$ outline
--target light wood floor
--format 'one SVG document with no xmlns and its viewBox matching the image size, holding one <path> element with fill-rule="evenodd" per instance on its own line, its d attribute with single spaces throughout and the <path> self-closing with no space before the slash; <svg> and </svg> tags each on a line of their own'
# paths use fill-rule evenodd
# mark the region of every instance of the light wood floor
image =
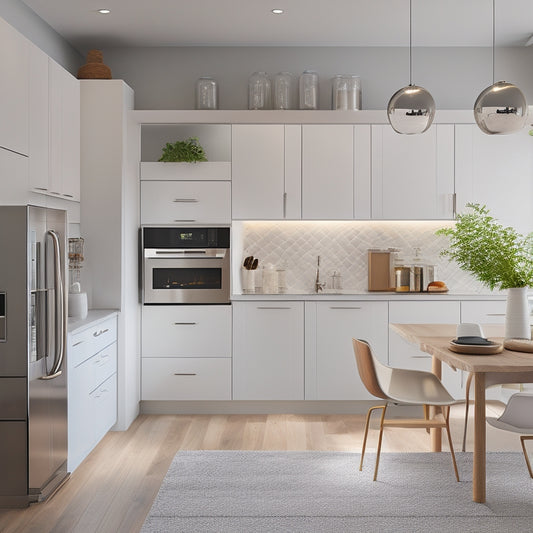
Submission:
<svg viewBox="0 0 533 533">
<path fill-rule="evenodd" d="M 360 452 L 364 419 L 363 415 L 140 415 L 127 432 L 110 432 L 73 474 L 70 479 L 53 498 L 46 502 L 21 510 L 0 511 L 0 532 L 5 533 L 134 533 L 139 531 L 155 497 L 172 459 L 178 450 L 210 449 L 275 450 L 312 450 Z M 424 430 L 390 429 L 384 432 L 383 452 L 428 451 L 429 437 Z M 517 435 L 487 427 L 488 451 L 520 450 Z M 461 448 L 464 406 L 459 404 L 452 409 L 452 433 L 456 452 Z M 495 403 L 488 406 L 492 415 L 501 413 L 501 406 Z M 369 435 L 369 452 L 375 449 L 375 432 Z M 472 431 L 466 450 L 472 450 Z"/>
</svg>

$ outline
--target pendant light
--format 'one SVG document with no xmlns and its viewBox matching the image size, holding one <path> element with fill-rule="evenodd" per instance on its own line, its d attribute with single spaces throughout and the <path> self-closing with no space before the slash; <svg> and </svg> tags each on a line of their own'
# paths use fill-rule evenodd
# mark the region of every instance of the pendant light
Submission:
<svg viewBox="0 0 533 533">
<path fill-rule="evenodd" d="M 392 127 L 397 133 L 404 134 L 417 134 L 425 132 L 431 125 L 433 121 L 435 113 L 435 103 L 433 98 L 429 92 L 425 89 L 412 83 L 412 0 L 409 0 L 409 85 L 397 91 L 391 98 L 388 104 L 387 111 L 388 120 Z"/>
<path fill-rule="evenodd" d="M 474 117 L 479 128 L 486 134 L 508 134 L 521 130 L 526 124 L 528 110 L 526 100 L 521 90 L 513 84 L 502 81 L 495 82 L 495 0 L 493 0 L 492 23 L 492 76 L 493 84 L 482 91 L 474 103 Z"/>
</svg>

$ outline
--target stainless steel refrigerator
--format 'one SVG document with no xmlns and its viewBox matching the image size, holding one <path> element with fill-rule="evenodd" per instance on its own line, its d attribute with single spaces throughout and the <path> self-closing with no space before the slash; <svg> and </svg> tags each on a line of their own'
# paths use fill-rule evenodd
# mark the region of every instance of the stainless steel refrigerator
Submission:
<svg viewBox="0 0 533 533">
<path fill-rule="evenodd" d="M 66 263 L 66 212 L 59 210 L 28 206 L 0 206 L 0 507 L 20 507 L 48 498 L 67 478 L 67 383 L 65 354 L 66 346 L 66 319 L 67 315 L 65 287 Z"/>
</svg>

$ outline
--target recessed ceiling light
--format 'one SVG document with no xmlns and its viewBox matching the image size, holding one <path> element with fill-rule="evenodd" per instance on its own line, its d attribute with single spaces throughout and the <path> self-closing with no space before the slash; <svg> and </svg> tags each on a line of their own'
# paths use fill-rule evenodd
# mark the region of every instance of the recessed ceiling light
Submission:
<svg viewBox="0 0 533 533">
<path fill-rule="evenodd" d="M 100 9 L 97 11 L 101 14 L 109 14 L 111 11 L 108 9 Z"/>
<path fill-rule="evenodd" d="M 273 9 L 270 11 L 274 14 L 282 14 L 285 12 L 281 9 Z"/>
</svg>

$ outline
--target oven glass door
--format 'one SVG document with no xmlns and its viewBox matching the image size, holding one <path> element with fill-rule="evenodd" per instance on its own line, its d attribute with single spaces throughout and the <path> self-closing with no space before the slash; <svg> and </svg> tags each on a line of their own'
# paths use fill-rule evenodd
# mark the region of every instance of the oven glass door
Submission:
<svg viewBox="0 0 533 533">
<path fill-rule="evenodd" d="M 188 303 L 192 304 L 201 303 L 211 304 L 222 303 L 229 303 L 229 254 L 225 253 L 217 256 L 189 257 L 184 256 L 176 257 L 163 256 L 155 258 L 145 257 L 144 266 L 144 304 L 173 304 Z"/>
</svg>

